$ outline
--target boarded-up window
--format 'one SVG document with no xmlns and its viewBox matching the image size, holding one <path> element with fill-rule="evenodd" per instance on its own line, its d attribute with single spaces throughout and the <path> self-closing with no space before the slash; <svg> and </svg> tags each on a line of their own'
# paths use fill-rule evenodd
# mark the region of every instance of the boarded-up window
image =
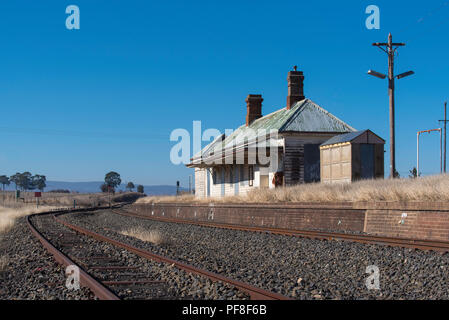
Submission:
<svg viewBox="0 0 449 320">
<path fill-rule="evenodd" d="M 316 182 L 320 181 L 320 153 L 319 144 L 304 144 L 304 182 Z"/>
</svg>

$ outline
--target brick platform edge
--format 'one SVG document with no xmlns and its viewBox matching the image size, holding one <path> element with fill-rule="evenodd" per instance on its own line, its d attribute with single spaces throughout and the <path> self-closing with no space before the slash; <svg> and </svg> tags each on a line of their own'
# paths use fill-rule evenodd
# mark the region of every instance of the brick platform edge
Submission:
<svg viewBox="0 0 449 320">
<path fill-rule="evenodd" d="M 357 231 L 377 235 L 407 238 L 449 241 L 449 202 L 363 202 L 351 203 L 329 203 L 323 204 L 313 203 L 291 204 L 236 204 L 172 203 L 157 203 L 133 204 L 131 208 L 135 213 L 148 216 L 203 221 L 211 221 L 232 224 L 254 226 L 265 226 L 292 229 L 303 229 L 341 231 Z"/>
</svg>

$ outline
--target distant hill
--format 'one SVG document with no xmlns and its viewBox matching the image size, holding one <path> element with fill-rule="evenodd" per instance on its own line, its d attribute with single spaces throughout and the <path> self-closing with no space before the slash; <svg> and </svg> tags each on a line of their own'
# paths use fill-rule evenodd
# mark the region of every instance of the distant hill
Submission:
<svg viewBox="0 0 449 320">
<path fill-rule="evenodd" d="M 59 189 L 65 189 L 69 190 L 73 192 L 86 193 L 95 193 L 100 192 L 100 185 L 105 183 L 101 181 L 83 182 L 74 182 L 52 181 L 46 181 L 47 186 L 44 191 L 49 191 Z M 144 192 L 148 195 L 176 195 L 176 186 L 164 185 L 144 185 Z M 4 189 L 6 190 L 14 190 L 15 188 L 13 183 L 12 183 Z M 117 189 L 117 191 L 121 190 L 125 190 L 125 184 L 121 184 Z M 180 191 L 188 191 L 188 189 L 180 188 Z"/>
</svg>

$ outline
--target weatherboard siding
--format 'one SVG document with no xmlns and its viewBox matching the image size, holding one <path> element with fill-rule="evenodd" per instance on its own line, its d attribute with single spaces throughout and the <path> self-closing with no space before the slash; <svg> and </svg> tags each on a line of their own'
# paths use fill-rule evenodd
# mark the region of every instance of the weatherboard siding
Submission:
<svg viewBox="0 0 449 320">
<path fill-rule="evenodd" d="M 199 197 L 205 197 L 206 189 L 205 180 L 206 182 L 206 170 L 202 168 L 195 168 L 195 195 Z"/>
<path fill-rule="evenodd" d="M 304 159 L 305 153 L 305 145 L 318 145 L 327 140 L 335 134 L 312 134 L 308 133 L 298 134 L 291 133 L 289 134 L 284 134 L 284 153 L 283 157 L 284 181 L 285 186 L 289 186 L 305 182 L 305 163 Z M 320 160 L 318 159 L 317 167 L 320 167 Z"/>
</svg>

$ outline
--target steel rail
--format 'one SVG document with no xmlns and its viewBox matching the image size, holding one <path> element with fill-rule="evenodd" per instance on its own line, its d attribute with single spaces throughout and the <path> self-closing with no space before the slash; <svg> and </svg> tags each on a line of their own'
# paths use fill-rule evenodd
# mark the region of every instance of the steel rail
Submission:
<svg viewBox="0 0 449 320">
<path fill-rule="evenodd" d="M 40 213 L 27 216 L 26 220 L 29 227 L 34 235 L 54 258 L 59 264 L 66 266 L 73 265 L 79 268 L 80 274 L 80 284 L 84 286 L 89 288 L 99 299 L 104 300 L 120 300 L 120 298 L 107 288 L 100 282 L 95 279 L 91 276 L 78 265 L 62 252 L 54 246 L 44 237 L 42 233 L 38 231 L 31 221 L 30 217 L 42 215 L 50 213 Z"/>
<path fill-rule="evenodd" d="M 74 225 L 66 221 L 61 219 L 54 215 L 55 220 L 69 228 L 78 232 L 89 236 L 98 240 L 106 242 L 125 249 L 143 258 L 160 262 L 168 263 L 188 272 L 206 277 L 214 281 L 220 281 L 231 285 L 244 292 L 248 293 L 252 300 L 289 300 L 291 299 L 283 295 L 265 290 L 240 281 L 236 280 L 205 270 L 189 265 L 185 263 L 150 252 L 110 238 L 79 226 Z"/>
<path fill-rule="evenodd" d="M 128 212 L 125 213 L 112 210 L 115 214 L 140 218 L 157 221 L 184 224 L 189 224 L 207 227 L 244 231 L 259 232 L 308 238 L 330 240 L 340 240 L 356 242 L 368 244 L 372 244 L 403 247 L 424 250 L 430 250 L 444 252 L 449 252 L 449 242 L 445 241 L 440 241 L 416 239 L 409 238 L 389 237 L 361 234 L 352 234 L 337 232 L 332 232 L 305 230 L 296 230 L 279 228 L 248 226 L 222 223 L 188 220 L 184 220 L 171 218 L 151 217 Z"/>
</svg>

